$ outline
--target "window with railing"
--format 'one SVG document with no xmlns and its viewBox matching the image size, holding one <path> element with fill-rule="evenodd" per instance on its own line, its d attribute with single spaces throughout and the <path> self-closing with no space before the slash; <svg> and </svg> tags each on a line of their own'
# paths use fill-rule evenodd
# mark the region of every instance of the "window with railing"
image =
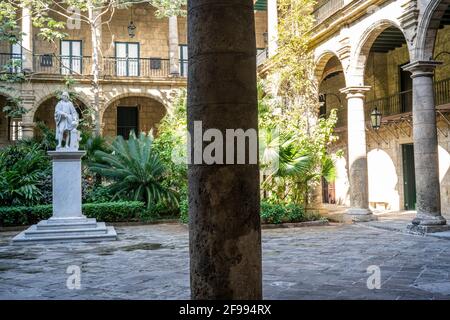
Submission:
<svg viewBox="0 0 450 320">
<path fill-rule="evenodd" d="M 61 74 L 65 75 L 72 74 L 82 74 L 82 40 L 61 40 L 60 47 L 61 54 L 60 58 L 61 70 Z"/>
<path fill-rule="evenodd" d="M 188 46 L 184 44 L 180 45 L 179 46 L 179 62 L 180 76 L 185 77 L 187 77 L 188 69 Z"/>
<path fill-rule="evenodd" d="M 315 19 L 315 23 L 313 24 L 317 25 L 321 23 L 338 11 L 344 6 L 344 0 L 319 0 L 315 7 L 315 10 L 313 11 L 313 15 Z"/>
<path fill-rule="evenodd" d="M 125 42 L 116 42 L 115 45 L 116 72 L 116 76 L 139 76 L 140 72 L 140 65 L 139 61 L 140 52 L 139 43 Z"/>
<path fill-rule="evenodd" d="M 22 49 L 20 45 L 18 44 L 12 44 L 10 48 L 10 53 L 0 53 L 0 65 L 3 72 L 16 73 L 18 73 L 22 71 Z"/>
</svg>

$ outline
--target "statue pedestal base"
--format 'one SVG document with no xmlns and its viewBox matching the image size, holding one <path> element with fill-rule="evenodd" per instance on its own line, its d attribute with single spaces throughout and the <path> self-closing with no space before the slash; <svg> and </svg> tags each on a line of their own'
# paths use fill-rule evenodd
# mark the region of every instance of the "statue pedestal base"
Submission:
<svg viewBox="0 0 450 320">
<path fill-rule="evenodd" d="M 37 224 L 32 226 L 12 239 L 13 244 L 36 242 L 56 242 L 89 241 L 117 240 L 117 235 L 113 227 L 108 227 L 102 222 L 97 222 L 96 219 L 87 218 L 82 214 L 81 199 L 81 159 L 85 152 L 83 151 L 51 151 L 47 153 L 53 158 L 53 214 L 51 218 L 47 220 L 41 221 Z"/>
</svg>

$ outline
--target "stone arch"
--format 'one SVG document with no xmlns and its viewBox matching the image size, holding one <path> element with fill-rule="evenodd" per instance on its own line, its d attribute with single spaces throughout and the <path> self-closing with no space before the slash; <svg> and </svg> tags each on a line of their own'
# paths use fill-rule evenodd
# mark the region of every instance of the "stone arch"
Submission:
<svg viewBox="0 0 450 320">
<path fill-rule="evenodd" d="M 332 58 L 336 58 L 339 62 L 341 67 L 340 71 L 342 71 L 344 75 L 344 79 L 346 82 L 346 78 L 344 70 L 342 61 L 339 58 L 338 54 L 331 50 L 324 50 L 326 51 L 320 53 L 317 58 L 314 64 L 315 66 L 314 75 L 318 86 L 322 80 L 327 76 L 327 73 L 325 69 L 328 63 Z"/>
<path fill-rule="evenodd" d="M 383 19 L 377 21 L 372 24 L 364 31 L 359 39 L 356 43 L 353 53 L 350 65 L 349 77 L 349 86 L 364 86 L 364 76 L 367 62 L 371 48 L 375 41 L 381 33 L 390 27 L 395 27 L 401 31 L 405 39 L 408 49 L 409 54 L 411 57 L 411 49 L 404 31 L 397 21 L 387 19 Z"/>
<path fill-rule="evenodd" d="M 166 109 L 169 109 L 168 101 L 164 97 L 153 94 L 146 91 L 141 92 L 143 91 L 135 92 L 130 90 L 125 92 L 120 93 L 116 93 L 116 94 L 111 96 L 105 101 L 104 106 L 102 109 L 101 113 L 103 113 L 110 105 L 118 100 L 128 97 L 144 97 L 152 99 L 158 102 L 163 105 Z M 113 93 L 115 92 L 111 92 L 109 93 Z M 163 95 L 163 93 L 160 94 Z"/>
<path fill-rule="evenodd" d="M 35 120 L 36 114 L 36 113 L 41 105 L 45 102 L 57 96 L 58 90 L 56 90 L 49 93 L 45 94 L 41 96 L 37 95 L 36 98 L 35 102 L 32 109 L 29 112 L 31 118 Z M 83 104 L 85 106 L 89 106 L 90 104 L 90 100 L 88 96 L 85 93 L 81 92 L 76 92 L 77 96 L 77 100 Z"/>
<path fill-rule="evenodd" d="M 117 119 L 117 107 L 121 106 L 124 107 L 136 107 L 138 116 L 137 126 L 139 131 L 147 132 L 153 130 L 154 134 L 157 134 L 157 129 L 160 122 L 166 114 L 168 110 L 166 106 L 162 101 L 149 94 L 143 93 L 125 93 L 118 95 L 106 103 L 101 113 L 101 118 L 102 134 L 105 136 L 113 137 L 120 134 Z"/>
<path fill-rule="evenodd" d="M 416 45 L 414 49 L 414 56 L 415 60 L 433 60 L 433 56 L 435 43 L 438 29 L 439 29 L 440 22 L 446 10 L 450 4 L 450 0 L 430 0 L 428 4 L 425 8 L 422 17 L 419 22 L 417 32 L 417 36 Z"/>
<path fill-rule="evenodd" d="M 39 100 L 35 105 L 32 111 L 30 112 L 34 123 L 40 122 L 44 122 L 45 125 L 50 128 L 55 128 L 54 117 L 54 110 L 58 100 L 56 96 L 56 92 L 52 93 L 54 94 L 47 95 L 42 99 Z M 82 117 L 82 110 L 86 108 L 87 106 L 86 102 L 81 99 L 79 97 L 73 102 L 78 112 L 80 117 Z"/>
<path fill-rule="evenodd" d="M 347 87 L 347 82 L 346 75 L 342 61 L 336 53 L 330 50 L 326 50 L 319 55 L 315 65 L 315 76 L 320 105 L 319 114 L 322 115 L 328 114 L 332 109 L 336 109 L 339 119 L 338 124 L 339 126 L 345 124 L 346 114 L 346 104 L 344 101 L 345 98 L 340 91 L 343 88 Z"/>
</svg>

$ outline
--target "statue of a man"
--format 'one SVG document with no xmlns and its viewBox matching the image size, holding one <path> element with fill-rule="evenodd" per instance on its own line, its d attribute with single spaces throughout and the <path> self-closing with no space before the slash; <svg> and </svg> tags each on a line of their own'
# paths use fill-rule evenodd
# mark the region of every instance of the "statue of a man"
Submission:
<svg viewBox="0 0 450 320">
<path fill-rule="evenodd" d="M 61 99 L 57 104 L 55 108 L 55 116 L 54 114 L 56 125 L 56 138 L 58 142 L 56 149 L 62 149 L 62 141 L 65 140 L 65 149 L 70 149 L 77 145 L 78 145 L 78 141 L 70 141 L 78 137 L 77 125 L 79 121 L 78 114 L 73 104 L 69 99 L 69 95 L 68 92 L 62 92 Z"/>
</svg>

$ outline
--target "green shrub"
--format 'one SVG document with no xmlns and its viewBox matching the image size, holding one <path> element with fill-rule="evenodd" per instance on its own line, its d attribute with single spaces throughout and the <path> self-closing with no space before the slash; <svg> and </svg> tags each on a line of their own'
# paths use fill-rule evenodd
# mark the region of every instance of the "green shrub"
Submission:
<svg viewBox="0 0 450 320">
<path fill-rule="evenodd" d="M 83 204 L 82 209 L 84 214 L 89 218 L 95 218 L 99 221 L 108 222 L 112 222 L 131 221 L 140 219 L 142 214 L 145 210 L 145 205 L 143 202 L 135 201 L 118 201 L 120 202 L 97 203 L 91 203 Z"/>
<path fill-rule="evenodd" d="M 98 185 L 93 184 L 95 185 L 90 185 L 84 190 L 83 197 L 83 202 L 86 203 L 103 203 L 116 201 L 120 201 L 124 200 L 119 198 L 113 199 L 115 194 L 112 194 L 108 186 Z"/>
<path fill-rule="evenodd" d="M 276 224 L 286 223 L 293 222 L 300 222 L 320 220 L 321 216 L 317 214 L 306 213 L 303 207 L 293 204 L 274 204 L 266 202 L 261 202 L 261 219 L 263 223 Z"/>
<path fill-rule="evenodd" d="M 25 143 L 18 143 L 18 144 L 5 147 L 0 150 L 0 206 L 30 206 L 42 203 L 45 199 L 43 189 L 48 189 L 48 186 L 43 186 L 42 183 L 51 172 L 51 164 L 47 155 L 38 145 Z"/>
<path fill-rule="evenodd" d="M 119 201 L 121 202 L 99 203 L 93 203 L 83 204 L 82 207 L 83 214 L 90 218 L 95 218 L 99 221 L 108 222 L 120 222 L 145 220 L 147 208 L 143 202 L 135 201 Z M 0 207 L 0 226 L 29 225 L 34 224 L 42 220 L 49 219 L 52 215 L 52 205 L 38 205 L 40 206 L 26 207 L 22 206 L 12 207 Z"/>
<path fill-rule="evenodd" d="M 189 222 L 188 203 L 188 198 L 186 197 L 181 200 L 179 205 L 180 213 L 180 222 L 184 223 L 188 223 Z"/>
</svg>

